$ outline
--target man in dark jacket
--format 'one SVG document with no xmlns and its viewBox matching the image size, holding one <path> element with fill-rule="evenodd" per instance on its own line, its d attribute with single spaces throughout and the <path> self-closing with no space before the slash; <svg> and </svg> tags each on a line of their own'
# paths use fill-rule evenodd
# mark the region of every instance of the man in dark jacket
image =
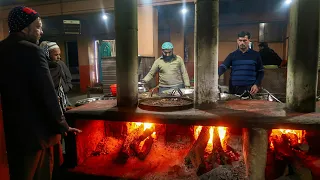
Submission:
<svg viewBox="0 0 320 180">
<path fill-rule="evenodd" d="M 250 33 L 242 31 L 238 35 L 237 43 L 239 48 L 235 51 L 229 54 L 223 63 L 219 67 L 218 73 L 220 77 L 227 69 L 231 67 L 231 76 L 229 89 L 230 93 L 242 95 L 243 93 L 248 92 L 253 95 L 259 91 L 259 87 L 264 76 L 264 70 L 262 62 L 259 53 L 249 48 L 250 40 Z"/>
<path fill-rule="evenodd" d="M 10 180 L 47 180 L 51 179 L 53 163 L 53 146 L 57 144 L 61 139 L 61 134 L 67 132 L 73 132 L 77 133 L 82 131 L 69 127 L 65 120 L 59 105 L 56 93 L 55 92 L 44 52 L 37 44 L 42 34 L 42 23 L 38 13 L 27 7 L 15 7 L 10 12 L 8 18 L 8 24 L 10 32 L 9 36 L 0 43 L 0 53 L 2 57 L 0 60 L 0 89 L 7 151 L 10 175 Z"/>
<path fill-rule="evenodd" d="M 258 45 L 259 47 L 259 52 L 262 59 L 263 65 L 277 65 L 279 68 L 280 64 L 281 66 L 282 60 L 279 56 L 273 49 L 269 48 L 268 43 L 264 42 L 263 42 Z"/>
</svg>

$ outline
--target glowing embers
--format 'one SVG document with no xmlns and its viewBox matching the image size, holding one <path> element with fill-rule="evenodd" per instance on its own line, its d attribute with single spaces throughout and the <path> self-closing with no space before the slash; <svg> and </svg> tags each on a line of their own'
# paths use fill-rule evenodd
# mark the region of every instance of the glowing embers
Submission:
<svg viewBox="0 0 320 180">
<path fill-rule="evenodd" d="M 277 179 L 282 176 L 287 176 L 293 179 L 312 179 L 312 175 L 314 169 L 312 163 L 313 165 L 313 158 L 308 154 L 309 146 L 306 140 L 306 130 L 277 129 L 273 129 L 270 133 L 269 140 L 269 148 L 267 153 L 266 180 L 270 180 Z M 314 179 L 318 178 L 313 178 Z"/>
<path fill-rule="evenodd" d="M 227 129 L 226 127 L 200 126 L 194 126 L 194 136 L 196 140 L 193 145 L 185 159 L 185 163 L 188 167 L 192 167 L 197 169 L 197 174 L 200 175 L 210 171 L 215 168 L 219 167 L 220 165 L 224 165 L 231 164 L 235 161 L 239 161 L 240 155 L 234 149 L 227 145 L 227 141 L 228 137 Z"/>
<path fill-rule="evenodd" d="M 212 126 L 211 128 L 210 126 L 209 133 L 210 135 L 207 146 L 206 147 L 206 152 L 208 152 L 212 150 L 213 148 L 213 143 L 214 131 L 218 131 L 220 141 L 222 146 L 225 146 L 224 140 L 226 136 L 227 128 L 225 127 L 216 127 Z M 194 138 L 197 139 L 198 139 L 200 133 L 202 129 L 202 126 L 195 126 L 194 129 Z"/>
<path fill-rule="evenodd" d="M 283 143 L 283 141 L 285 141 L 287 142 L 289 146 L 294 147 L 304 142 L 305 138 L 305 131 L 303 130 L 299 130 L 281 129 L 273 129 L 271 133 L 269 138 L 270 144 L 270 149 L 274 150 L 274 143 Z"/>
<path fill-rule="evenodd" d="M 119 152 L 116 162 L 122 164 L 126 163 L 129 157 L 131 156 L 135 156 L 141 160 L 144 160 L 149 153 L 152 147 L 153 142 L 156 137 L 155 129 L 155 125 L 151 123 L 145 123 L 133 122 L 131 123 L 127 123 L 128 133 L 128 134 L 122 144 L 121 149 Z"/>
</svg>

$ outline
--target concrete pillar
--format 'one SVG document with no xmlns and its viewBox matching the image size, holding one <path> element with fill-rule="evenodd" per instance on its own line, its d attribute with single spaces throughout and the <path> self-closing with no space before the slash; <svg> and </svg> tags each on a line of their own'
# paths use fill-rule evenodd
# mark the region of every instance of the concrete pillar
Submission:
<svg viewBox="0 0 320 180">
<path fill-rule="evenodd" d="M 138 102 L 138 30 L 137 7 L 137 0 L 116 0 L 115 3 L 115 19 L 116 41 L 116 51 L 117 57 L 116 56 L 117 91 L 117 105 L 120 107 L 135 107 Z"/>
<path fill-rule="evenodd" d="M 248 180 L 261 180 L 265 179 L 265 171 L 267 160 L 268 137 L 268 135 L 267 130 L 259 128 L 249 128 L 247 129 L 243 129 L 243 151 L 244 159 L 246 166 L 246 175 Z"/>
<path fill-rule="evenodd" d="M 288 63 L 287 86 L 286 92 L 287 96 L 286 100 L 288 109 L 299 112 L 314 112 L 316 107 L 316 98 L 317 76 L 317 72 L 319 45 L 319 11 L 320 1 L 316 0 L 295 0 L 291 6 L 290 12 L 289 53 Z"/>
<path fill-rule="evenodd" d="M 138 7 L 138 40 L 139 38 L 138 45 L 138 54 L 141 56 L 153 56 L 157 57 L 158 53 L 158 23 L 158 16 L 157 9 L 155 8 L 151 5 L 143 5 L 145 6 Z"/>
<path fill-rule="evenodd" d="M 215 106 L 218 99 L 218 48 L 219 26 L 219 0 L 196 0 L 195 21 L 195 108 L 202 109 L 209 109 Z"/>
<path fill-rule="evenodd" d="M 78 44 L 78 56 L 79 66 L 80 82 L 80 86 L 81 92 L 85 92 L 87 91 L 87 87 L 90 86 L 94 85 L 95 79 L 95 73 L 94 52 L 94 40 L 87 38 L 83 37 L 79 37 L 77 42 Z"/>
</svg>

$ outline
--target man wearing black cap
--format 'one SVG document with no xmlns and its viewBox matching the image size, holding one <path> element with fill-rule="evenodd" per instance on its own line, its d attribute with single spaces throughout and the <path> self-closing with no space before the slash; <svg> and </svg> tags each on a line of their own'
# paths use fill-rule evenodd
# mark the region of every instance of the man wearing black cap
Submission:
<svg viewBox="0 0 320 180">
<path fill-rule="evenodd" d="M 69 132 L 78 133 L 82 131 L 69 127 L 62 114 L 55 91 L 44 52 L 37 44 L 42 34 L 42 23 L 38 13 L 32 9 L 27 7 L 15 7 L 10 12 L 8 18 L 8 24 L 10 32 L 9 36 L 0 43 L 0 52 L 1 56 L 0 63 L 0 89 L 7 151 L 10 175 L 10 180 L 47 180 L 51 179 L 54 155 L 53 147 L 59 143 L 62 133 Z"/>
</svg>

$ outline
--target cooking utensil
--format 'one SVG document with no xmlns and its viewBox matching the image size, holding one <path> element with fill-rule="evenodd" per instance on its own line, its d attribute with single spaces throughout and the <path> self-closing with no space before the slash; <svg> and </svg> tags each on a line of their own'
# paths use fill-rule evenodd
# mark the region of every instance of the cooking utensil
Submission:
<svg viewBox="0 0 320 180">
<path fill-rule="evenodd" d="M 193 100 L 189 98 L 181 97 L 175 97 L 177 96 L 172 97 L 168 96 L 169 97 L 155 97 L 143 99 L 139 101 L 139 107 L 142 109 L 150 111 L 157 111 L 164 112 L 177 111 L 184 110 L 188 109 L 193 108 Z M 174 102 L 179 102 L 183 104 L 176 103 L 178 104 L 175 104 Z"/>
<path fill-rule="evenodd" d="M 193 95 L 194 91 L 194 89 L 180 88 L 171 88 L 173 89 L 169 89 L 162 92 L 164 94 L 170 95 L 173 96 L 180 96 L 189 95 Z"/>
<path fill-rule="evenodd" d="M 147 91 L 145 87 L 145 83 L 139 82 L 138 83 L 138 92 L 141 93 L 146 92 Z"/>
<path fill-rule="evenodd" d="M 264 88 L 262 87 L 261 89 L 266 92 L 269 96 L 275 100 L 280 103 L 283 103 L 281 101 L 268 91 Z"/>
</svg>

